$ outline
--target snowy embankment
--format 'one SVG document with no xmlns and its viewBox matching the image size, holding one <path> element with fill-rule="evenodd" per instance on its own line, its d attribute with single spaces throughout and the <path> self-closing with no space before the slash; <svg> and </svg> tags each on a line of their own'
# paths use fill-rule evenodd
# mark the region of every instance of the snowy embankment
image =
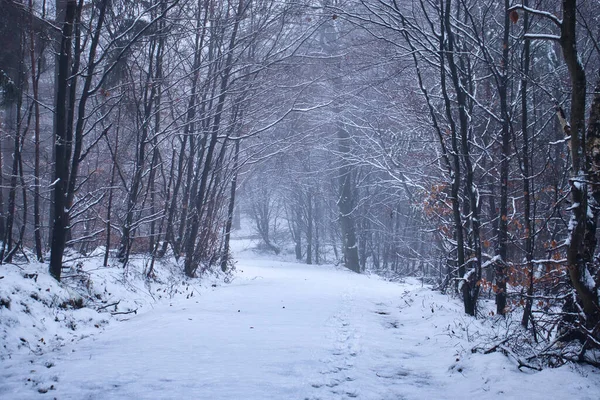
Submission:
<svg viewBox="0 0 600 400">
<path fill-rule="evenodd" d="M 138 288 L 138 301 L 157 300 L 153 307 L 145 307 L 137 314 L 122 314 L 128 321 L 98 325 L 102 315 L 89 311 L 90 326 L 74 331 L 72 341 L 66 339 L 43 351 L 17 351 L 0 361 L 0 399 L 56 399 L 282 399 L 457 399 L 478 397 L 488 399 L 597 399 L 600 392 L 600 374 L 591 367 L 570 366 L 542 371 L 519 371 L 513 361 L 498 353 L 483 355 L 471 351 L 494 333 L 493 324 L 464 317 L 457 301 L 422 287 L 418 281 L 395 283 L 326 266 L 310 266 L 255 256 L 251 251 L 239 251 L 236 277 L 231 284 L 197 287 L 178 284 L 185 292 L 166 301 L 157 298 L 152 288 Z M 55 327 L 63 336 L 65 328 L 60 325 Z"/>
</svg>

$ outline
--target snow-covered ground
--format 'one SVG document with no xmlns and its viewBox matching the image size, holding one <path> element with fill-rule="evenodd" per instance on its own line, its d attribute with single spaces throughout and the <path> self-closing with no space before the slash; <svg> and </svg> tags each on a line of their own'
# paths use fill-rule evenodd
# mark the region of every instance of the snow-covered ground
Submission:
<svg viewBox="0 0 600 400">
<path fill-rule="evenodd" d="M 237 274 L 231 283 L 189 289 L 189 294 L 161 300 L 137 314 L 124 314 L 125 321 L 105 324 L 92 335 L 72 341 L 65 340 L 52 349 L 15 352 L 0 361 L 0 399 L 226 399 L 230 400 L 345 399 L 529 399 L 600 399 L 600 373 L 591 367 L 571 366 L 541 371 L 519 371 L 513 361 L 498 352 L 486 355 L 470 351 L 494 330 L 491 325 L 462 316 L 460 305 L 454 300 L 425 288 L 416 280 L 403 283 L 386 282 L 378 277 L 359 275 L 331 266 L 310 266 L 258 255 L 243 249 L 247 241 L 237 240 Z"/>
</svg>

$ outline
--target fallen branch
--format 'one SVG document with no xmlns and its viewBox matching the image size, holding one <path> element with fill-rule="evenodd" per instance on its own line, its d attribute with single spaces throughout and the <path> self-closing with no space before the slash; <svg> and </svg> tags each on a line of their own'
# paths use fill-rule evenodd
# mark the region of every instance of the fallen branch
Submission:
<svg viewBox="0 0 600 400">
<path fill-rule="evenodd" d="M 497 347 L 506 355 L 514 358 L 518 365 L 519 370 L 523 367 L 531 369 L 538 371 L 542 371 L 542 368 L 530 365 L 522 361 L 513 351 L 506 347 L 502 345 Z"/>
<path fill-rule="evenodd" d="M 117 306 L 120 302 L 122 300 L 120 300 L 114 303 L 108 304 L 101 307 L 97 308 L 97 311 L 99 311 L 107 308 L 113 306 Z"/>
<path fill-rule="evenodd" d="M 111 315 L 119 315 L 130 314 L 132 313 L 137 314 L 137 309 L 128 311 L 120 312 L 112 312 Z"/>
<path fill-rule="evenodd" d="M 503 346 L 505 343 L 509 341 L 509 338 L 507 338 L 503 340 L 490 348 L 484 351 L 483 354 L 489 354 L 497 351 L 499 347 Z"/>
<path fill-rule="evenodd" d="M 570 362 L 579 364 L 583 363 L 588 364 L 597 368 L 600 368 L 600 362 L 598 361 L 592 360 L 588 358 L 584 357 L 580 358 L 575 357 L 563 356 L 565 360 Z"/>
<path fill-rule="evenodd" d="M 508 357 L 512 357 L 517 363 L 517 366 L 519 370 L 522 368 L 527 368 L 539 371 L 543 370 L 542 368 L 529 364 L 520 359 L 511 349 L 504 345 L 512 338 L 505 338 L 505 339 L 486 350 L 481 349 L 476 347 L 472 348 L 471 352 L 473 353 L 483 350 L 483 354 L 490 354 L 498 351 L 501 352 Z"/>
</svg>

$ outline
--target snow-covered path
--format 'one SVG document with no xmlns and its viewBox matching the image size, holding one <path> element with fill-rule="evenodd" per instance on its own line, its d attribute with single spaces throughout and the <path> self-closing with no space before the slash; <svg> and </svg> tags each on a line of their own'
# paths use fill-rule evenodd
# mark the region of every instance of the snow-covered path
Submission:
<svg viewBox="0 0 600 400">
<path fill-rule="evenodd" d="M 333 268 L 261 259 L 242 259 L 238 264 L 239 273 L 231 284 L 217 287 L 193 297 L 162 305 L 122 323 L 110 325 L 104 332 L 64 347 L 53 353 L 9 360 L 0 374 L 0 399 L 225 399 L 229 400 L 346 399 L 424 399 L 495 398 L 560 399 L 564 398 L 597 399 L 600 388 L 597 377 L 592 379 L 568 369 L 546 370 L 541 373 L 522 373 L 501 354 L 471 354 L 468 338 L 476 337 L 477 325 L 465 318 L 457 320 L 457 305 L 445 297 L 420 287 L 417 282 L 398 284 Z M 45 393 L 38 393 L 37 388 L 50 389 Z"/>
</svg>

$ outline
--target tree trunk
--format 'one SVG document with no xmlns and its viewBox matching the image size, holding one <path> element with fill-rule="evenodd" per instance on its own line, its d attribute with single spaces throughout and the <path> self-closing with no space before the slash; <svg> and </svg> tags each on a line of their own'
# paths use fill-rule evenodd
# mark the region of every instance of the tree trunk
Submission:
<svg viewBox="0 0 600 400">
<path fill-rule="evenodd" d="M 35 118 L 34 125 L 34 211 L 33 209 L 34 219 L 34 237 L 36 258 L 38 262 L 43 262 L 43 253 L 41 235 L 40 208 L 40 118 L 39 95 L 39 76 L 41 72 L 41 58 L 36 59 L 36 43 L 33 25 L 34 18 L 33 15 L 33 0 L 29 0 L 29 10 L 31 14 L 30 39 L 30 50 L 31 68 L 32 86 Z"/>
<path fill-rule="evenodd" d="M 110 181 L 108 203 L 107 208 L 107 212 L 105 252 L 103 262 L 103 266 L 107 268 L 110 252 L 111 243 L 112 227 L 112 210 L 114 191 L 114 187 L 116 176 L 117 164 L 117 160 L 119 141 L 119 135 L 120 127 L 117 123 L 115 138 L 115 147 L 113 157 L 113 162 L 111 168 L 111 177 Z M 120 113 L 116 120 L 119 121 L 120 119 Z"/>
<path fill-rule="evenodd" d="M 226 273 L 227 267 L 231 257 L 229 253 L 230 251 L 230 243 L 231 231 L 234 218 L 235 201 L 237 185 L 238 167 L 240 141 L 236 139 L 234 154 L 233 175 L 231 185 L 230 196 L 225 229 L 224 247 L 223 249 L 221 263 L 221 270 Z"/>
<path fill-rule="evenodd" d="M 71 57 L 72 35 L 77 5 L 75 0 L 67 0 L 65 19 L 62 29 L 60 53 L 59 53 L 56 95 L 55 126 L 54 125 L 55 147 L 54 181 L 52 185 L 52 194 L 54 202 L 53 210 L 54 218 L 52 225 L 52 236 L 49 272 L 55 279 L 60 280 L 62 268 L 62 260 L 65 247 L 67 227 L 65 221 L 66 194 L 68 175 L 67 145 L 66 141 L 67 119 L 67 95 L 69 87 L 69 66 Z"/>
<path fill-rule="evenodd" d="M 508 0 L 505 0 L 504 15 L 504 29 L 502 45 L 503 46 L 501 66 L 499 81 L 499 92 L 502 123 L 501 122 L 502 130 L 501 134 L 502 142 L 502 146 L 500 170 L 500 207 L 497 254 L 499 259 L 496 262 L 495 266 L 497 291 L 496 292 L 496 311 L 498 315 L 504 315 L 506 310 L 506 275 L 508 247 L 508 188 L 510 145 L 510 116 L 508 112 L 508 98 L 509 44 L 510 23 L 508 10 L 510 5 Z"/>
<path fill-rule="evenodd" d="M 198 191 L 193 193 L 195 210 L 192 216 L 185 247 L 186 252 L 184 264 L 184 272 L 189 277 L 194 277 L 198 266 L 198 261 L 196 255 L 196 242 L 202 214 L 208 179 L 215 147 L 217 142 L 220 125 L 226 98 L 230 75 L 233 67 L 233 58 L 234 48 L 237 42 L 237 35 L 240 22 L 244 8 L 244 2 L 239 0 L 235 17 L 235 21 L 229 43 L 228 52 L 221 77 L 219 96 L 211 129 L 210 140 L 206 154 L 200 179 Z"/>
<path fill-rule="evenodd" d="M 445 54 L 450 72 L 450 76 L 453 88 L 456 93 L 456 100 L 458 107 L 460 142 L 460 151 L 464 165 L 465 189 L 467 195 L 469 211 L 472 243 L 472 256 L 469 261 L 473 264 L 472 269 L 461 276 L 463 283 L 462 288 L 465 313 L 475 316 L 479 289 L 478 283 L 481 278 L 481 258 L 479 210 L 477 204 L 477 191 L 475 187 L 473 164 L 470 156 L 469 133 L 469 118 L 467 114 L 467 97 L 465 92 L 466 88 L 462 81 L 463 77 L 456 64 L 455 57 L 455 39 L 451 24 L 451 0 L 446 0 L 443 23 L 447 41 L 447 50 Z M 446 107 L 450 119 L 452 111 Z"/>
<path fill-rule="evenodd" d="M 572 165 L 571 194 L 573 203 L 570 227 L 570 239 L 567 251 L 567 266 L 570 279 L 582 307 L 581 325 L 597 341 L 600 336 L 597 325 L 600 320 L 600 311 L 596 290 L 598 286 L 594 262 L 597 209 L 593 211 L 588 202 L 588 181 L 591 182 L 593 199 L 598 198 L 598 171 L 600 167 L 600 101 L 599 84 L 593 100 L 587 134 L 585 130 L 586 88 L 586 76 L 584 68 L 579 59 L 576 36 L 577 0 L 563 0 L 563 20 L 561 26 L 560 43 L 565 61 L 568 67 L 572 87 L 570 124 L 566 123 L 566 118 L 559 112 L 565 135 L 570 136 Z"/>
<path fill-rule="evenodd" d="M 306 264 L 313 264 L 313 247 L 312 249 L 313 241 L 313 207 L 312 195 L 310 189 L 309 189 L 306 200 L 307 218 L 307 225 L 306 238 L 307 242 L 306 259 Z"/>
<path fill-rule="evenodd" d="M 526 40 L 524 44 L 524 48 L 522 64 L 521 95 L 521 108 L 522 114 L 521 125 L 523 145 L 522 146 L 522 168 L 524 204 L 525 242 L 525 251 L 527 275 L 527 287 L 525 303 L 521 324 L 527 330 L 529 322 L 532 318 L 532 314 L 535 264 L 533 262 L 533 243 L 534 238 L 531 211 L 531 176 L 528 119 L 528 78 L 530 66 L 530 41 Z M 524 28 L 526 32 L 529 28 L 529 15 L 525 12 L 524 19 Z M 529 0 L 524 0 L 523 5 L 528 7 Z"/>
</svg>

